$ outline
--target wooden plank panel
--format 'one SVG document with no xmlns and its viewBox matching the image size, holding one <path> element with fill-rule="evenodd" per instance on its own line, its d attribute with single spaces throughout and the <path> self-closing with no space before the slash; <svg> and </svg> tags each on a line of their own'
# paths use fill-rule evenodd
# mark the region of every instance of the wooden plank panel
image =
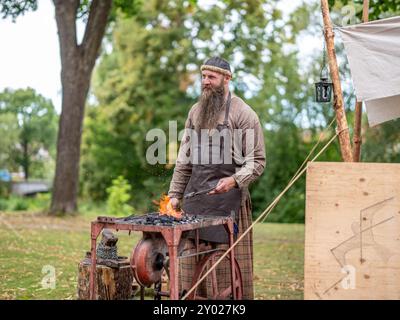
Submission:
<svg viewBox="0 0 400 320">
<path fill-rule="evenodd" d="M 310 163 L 307 170 L 306 193 L 305 282 L 304 299 L 400 299 L 400 164 L 315 162 Z"/>
</svg>

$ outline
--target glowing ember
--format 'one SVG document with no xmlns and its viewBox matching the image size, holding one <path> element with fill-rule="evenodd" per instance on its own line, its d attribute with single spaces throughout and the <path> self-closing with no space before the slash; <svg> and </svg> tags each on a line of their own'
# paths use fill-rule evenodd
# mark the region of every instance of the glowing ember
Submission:
<svg viewBox="0 0 400 320">
<path fill-rule="evenodd" d="M 177 219 L 181 219 L 182 217 L 182 211 L 180 210 L 178 211 L 174 209 L 173 208 L 170 202 L 170 198 L 166 195 L 163 195 L 160 200 L 157 204 L 159 205 L 159 211 L 160 215 L 164 215 L 171 216 Z"/>
</svg>

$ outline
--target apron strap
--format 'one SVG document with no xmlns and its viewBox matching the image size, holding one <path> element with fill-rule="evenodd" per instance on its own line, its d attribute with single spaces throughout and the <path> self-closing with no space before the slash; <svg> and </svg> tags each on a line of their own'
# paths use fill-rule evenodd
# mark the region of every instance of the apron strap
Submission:
<svg viewBox="0 0 400 320">
<path fill-rule="evenodd" d="M 230 109 L 231 99 L 231 93 L 230 91 L 227 99 L 227 103 L 225 112 L 224 125 L 229 126 L 228 118 Z"/>
</svg>

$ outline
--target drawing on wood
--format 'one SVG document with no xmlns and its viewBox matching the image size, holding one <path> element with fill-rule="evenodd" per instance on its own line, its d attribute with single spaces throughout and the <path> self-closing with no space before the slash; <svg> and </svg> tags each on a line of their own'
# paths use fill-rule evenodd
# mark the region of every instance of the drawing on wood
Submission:
<svg viewBox="0 0 400 320">
<path fill-rule="evenodd" d="M 342 163 L 315 163 L 310 165 L 307 174 L 306 227 L 305 268 L 305 299 L 400 299 L 400 200 L 400 165 L 388 164 Z"/>
</svg>

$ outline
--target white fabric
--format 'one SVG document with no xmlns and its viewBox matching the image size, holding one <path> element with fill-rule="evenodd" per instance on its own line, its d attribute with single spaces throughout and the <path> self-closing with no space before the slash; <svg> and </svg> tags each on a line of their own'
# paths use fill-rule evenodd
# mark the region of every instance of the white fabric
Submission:
<svg viewBox="0 0 400 320">
<path fill-rule="evenodd" d="M 384 98 L 366 101 L 365 102 L 369 125 L 371 126 L 375 126 L 381 123 L 391 120 L 395 119 L 400 118 L 400 95 L 389 97 Z"/>
<path fill-rule="evenodd" d="M 400 16 L 351 26 L 339 28 L 344 43 L 345 49 L 348 59 L 356 95 L 358 101 L 365 101 L 369 121 L 371 126 L 400 117 Z"/>
</svg>

